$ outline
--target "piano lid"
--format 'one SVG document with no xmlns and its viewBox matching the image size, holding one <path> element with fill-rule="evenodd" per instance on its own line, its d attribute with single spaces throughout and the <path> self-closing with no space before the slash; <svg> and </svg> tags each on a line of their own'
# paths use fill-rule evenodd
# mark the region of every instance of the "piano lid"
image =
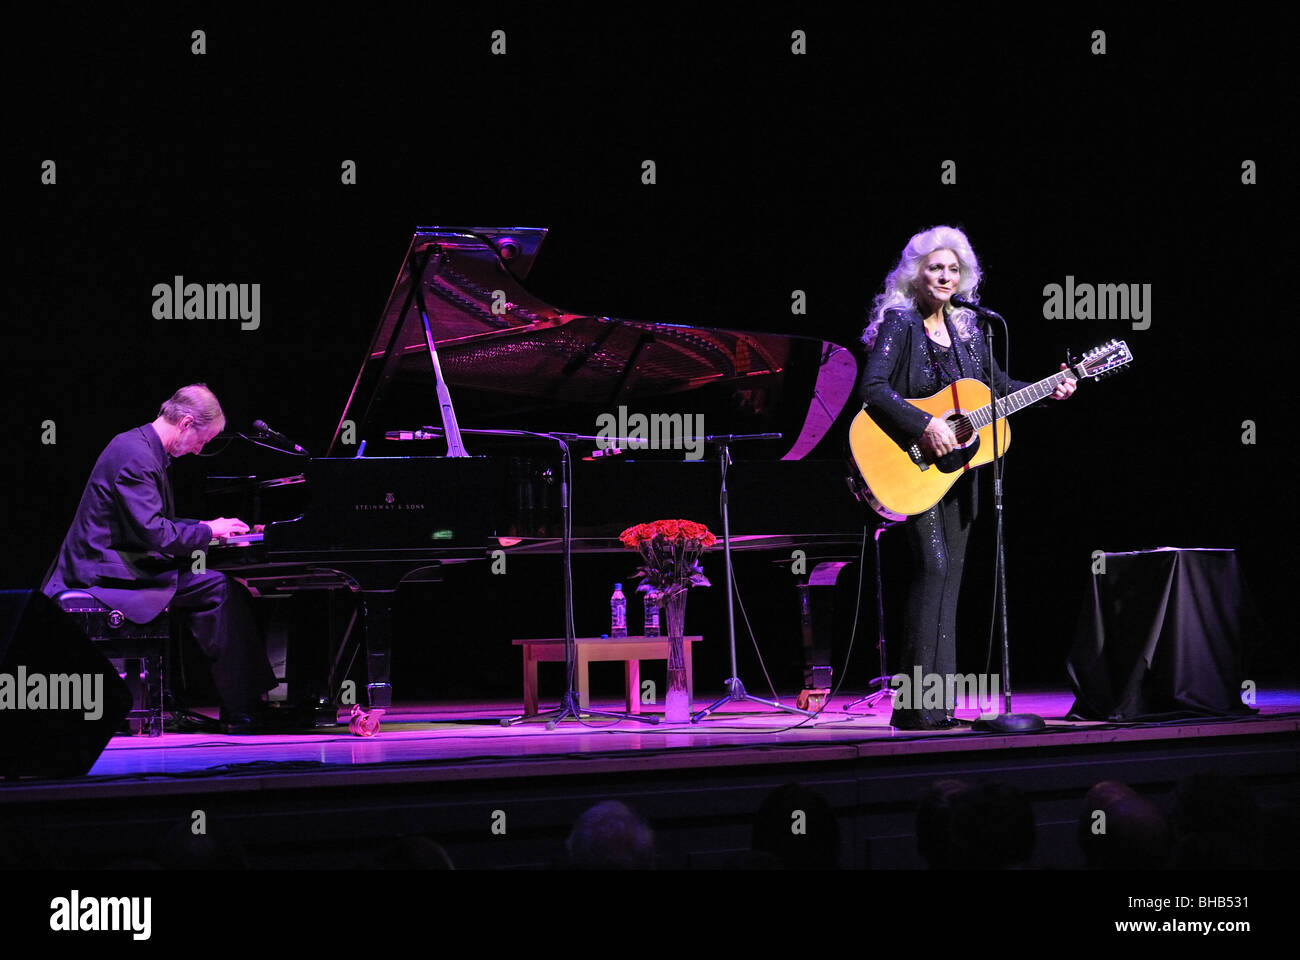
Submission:
<svg viewBox="0 0 1300 960">
<path fill-rule="evenodd" d="M 532 296 L 522 284 L 548 231 L 543 228 L 417 228 L 415 233 L 332 440 L 329 456 L 350 456 L 357 448 L 341 442 L 347 420 L 355 425 L 354 441 L 367 440 L 367 454 L 379 454 L 385 430 L 441 424 L 420 308 L 426 309 L 445 378 L 462 428 L 507 428 L 596 434 L 596 417 L 626 407 L 629 413 L 702 414 L 705 434 L 782 432 L 783 440 L 766 442 L 765 455 L 797 460 L 809 454 L 830 430 L 856 387 L 857 363 L 851 351 L 834 343 L 813 338 L 626 320 L 569 313 Z M 409 446 L 389 452 L 414 453 Z"/>
</svg>

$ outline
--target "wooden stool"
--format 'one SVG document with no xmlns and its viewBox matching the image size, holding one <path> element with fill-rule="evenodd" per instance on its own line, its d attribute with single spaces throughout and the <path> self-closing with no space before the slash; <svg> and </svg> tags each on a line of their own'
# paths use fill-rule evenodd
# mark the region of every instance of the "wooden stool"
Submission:
<svg viewBox="0 0 1300 960">
<path fill-rule="evenodd" d="M 668 655 L 668 637 L 656 637 L 631 636 L 623 638 L 576 637 L 576 677 L 580 707 L 586 709 L 590 707 L 589 663 L 599 661 L 621 661 L 625 662 L 626 708 L 629 714 L 640 714 L 640 660 L 666 660 Z M 531 715 L 538 714 L 537 663 L 544 661 L 565 661 L 565 638 L 540 639 L 514 639 L 513 644 L 523 648 L 524 700 L 524 714 Z M 688 699 L 693 693 L 692 644 L 702 639 L 699 635 L 683 637 Z"/>
</svg>

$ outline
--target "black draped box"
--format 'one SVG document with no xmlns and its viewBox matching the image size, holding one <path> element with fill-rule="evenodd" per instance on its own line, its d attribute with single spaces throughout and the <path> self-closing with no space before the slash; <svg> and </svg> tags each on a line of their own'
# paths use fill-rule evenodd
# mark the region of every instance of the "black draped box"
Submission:
<svg viewBox="0 0 1300 960">
<path fill-rule="evenodd" d="M 1079 620 L 1078 632 L 1066 665 L 1076 697 L 1071 718 L 1131 721 L 1189 716 L 1231 716 L 1255 712 L 1241 700 L 1250 658 L 1262 632 L 1232 549 L 1161 549 L 1104 555 L 1104 571 L 1093 573 Z"/>
</svg>

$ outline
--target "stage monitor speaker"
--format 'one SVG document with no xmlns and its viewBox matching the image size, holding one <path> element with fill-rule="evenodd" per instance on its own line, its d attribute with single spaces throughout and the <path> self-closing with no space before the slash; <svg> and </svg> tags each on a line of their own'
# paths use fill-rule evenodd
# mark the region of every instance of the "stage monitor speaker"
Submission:
<svg viewBox="0 0 1300 960">
<path fill-rule="evenodd" d="M 60 778 L 84 775 L 90 770 L 132 706 L 129 689 L 106 658 L 97 651 L 77 624 L 50 599 L 36 591 L 0 591 L 0 776 L 10 780 L 20 777 Z"/>
</svg>

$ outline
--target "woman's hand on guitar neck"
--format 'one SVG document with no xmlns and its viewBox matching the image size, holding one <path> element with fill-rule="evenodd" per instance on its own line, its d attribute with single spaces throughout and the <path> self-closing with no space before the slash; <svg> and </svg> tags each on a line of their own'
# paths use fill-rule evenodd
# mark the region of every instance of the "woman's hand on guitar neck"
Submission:
<svg viewBox="0 0 1300 960">
<path fill-rule="evenodd" d="M 945 455 L 955 449 L 957 442 L 955 435 L 945 420 L 932 416 L 918 442 L 919 446 L 923 453 L 935 458 Z"/>
<path fill-rule="evenodd" d="M 1058 385 L 1051 396 L 1055 399 L 1066 399 L 1074 392 L 1077 386 L 1075 381 L 1071 379 L 1067 379 Z M 1067 369 L 1066 363 L 1061 363 L 1061 370 Z"/>
</svg>

